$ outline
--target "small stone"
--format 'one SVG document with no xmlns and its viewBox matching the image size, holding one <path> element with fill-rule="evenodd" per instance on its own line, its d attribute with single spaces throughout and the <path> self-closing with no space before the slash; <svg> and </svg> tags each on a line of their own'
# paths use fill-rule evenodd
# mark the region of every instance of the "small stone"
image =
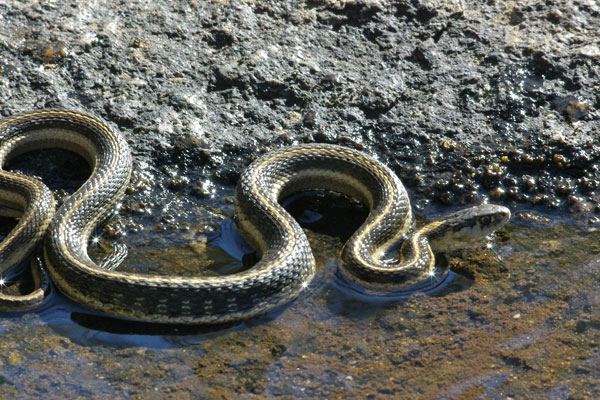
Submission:
<svg viewBox="0 0 600 400">
<path fill-rule="evenodd" d="M 491 198 L 496 200 L 501 199 L 505 196 L 505 191 L 503 188 L 499 187 L 497 187 L 490 192 L 490 196 Z"/>
</svg>

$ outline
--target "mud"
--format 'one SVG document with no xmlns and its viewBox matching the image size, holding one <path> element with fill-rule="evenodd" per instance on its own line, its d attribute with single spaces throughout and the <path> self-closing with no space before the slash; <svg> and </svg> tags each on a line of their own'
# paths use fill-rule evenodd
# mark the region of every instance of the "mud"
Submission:
<svg viewBox="0 0 600 400">
<path fill-rule="evenodd" d="M 474 251 L 446 255 L 457 274 L 444 290 L 432 295 L 416 294 L 408 299 L 378 300 L 355 295 L 337 284 L 334 275 L 337 267 L 335 255 L 342 243 L 337 238 L 309 232 L 310 240 L 316 250 L 321 278 L 311 294 L 274 313 L 236 326 L 166 333 L 137 327 L 128 333 L 108 333 L 106 328 L 120 325 L 117 321 L 102 320 L 55 294 L 46 308 L 30 314 L 3 315 L 0 358 L 3 379 L 0 386 L 4 397 L 27 398 L 42 395 L 48 398 L 92 397 L 165 398 L 299 398 L 518 398 L 596 398 L 600 391 L 597 369 L 600 317 L 597 312 L 597 283 L 600 274 L 596 257 L 600 241 L 597 233 L 586 233 L 567 224 L 545 228 L 528 228 L 509 224 L 492 243 L 496 255 Z M 101 323 L 92 328 L 83 326 L 76 313 Z M 176 248 L 163 254 L 175 260 L 189 257 Z M 474 281 L 462 273 L 475 270 Z"/>
</svg>

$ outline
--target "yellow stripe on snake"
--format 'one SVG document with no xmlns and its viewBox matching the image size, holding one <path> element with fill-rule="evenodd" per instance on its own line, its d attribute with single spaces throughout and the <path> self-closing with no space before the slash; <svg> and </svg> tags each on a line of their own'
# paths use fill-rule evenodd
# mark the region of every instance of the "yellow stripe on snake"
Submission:
<svg viewBox="0 0 600 400">
<path fill-rule="evenodd" d="M 243 319 L 261 314 L 292 301 L 305 289 L 315 273 L 315 262 L 306 236 L 302 229 L 280 204 L 281 200 L 295 193 L 308 190 L 330 190 L 350 196 L 366 204 L 371 209 L 367 219 L 342 248 L 340 269 L 345 279 L 366 287 L 399 290 L 424 290 L 436 280 L 436 268 L 430 240 L 458 240 L 485 236 L 507 222 L 511 213 L 504 207 L 488 204 L 459 211 L 415 231 L 408 196 L 400 180 L 388 167 L 363 153 L 337 145 L 313 144 L 289 147 L 273 151 L 260 157 L 243 172 L 235 192 L 236 224 L 243 237 L 262 257 L 251 269 L 227 276 L 210 277 L 153 276 L 114 270 L 126 255 L 125 246 L 116 246 L 114 254 L 99 265 L 88 256 L 87 248 L 91 234 L 122 198 L 132 170 L 132 160 L 126 140 L 97 119 L 81 113 L 62 110 L 41 110 L 14 116 L 0 122 L 0 168 L 17 155 L 40 148 L 64 148 L 82 155 L 93 168 L 91 177 L 55 212 L 51 193 L 39 180 L 0 169 L 0 201 L 4 206 L 21 212 L 22 216 L 15 227 L 0 244 L 0 274 L 10 270 L 30 255 L 42 241 L 43 263 L 55 285 L 66 296 L 92 309 L 125 319 L 164 323 L 218 323 Z M 0 307 L 6 309 L 31 308 L 43 300 L 43 286 L 22 302 L 16 297 L 0 294 Z M 403 239 L 398 258 L 388 256 L 390 251 Z M 36 262 L 32 267 L 36 276 L 40 267 Z"/>
</svg>

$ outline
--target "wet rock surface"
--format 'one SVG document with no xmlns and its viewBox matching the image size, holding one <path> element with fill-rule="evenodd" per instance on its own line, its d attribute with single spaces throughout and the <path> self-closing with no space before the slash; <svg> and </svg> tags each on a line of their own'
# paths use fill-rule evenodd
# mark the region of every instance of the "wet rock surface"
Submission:
<svg viewBox="0 0 600 400">
<path fill-rule="evenodd" d="M 235 184 L 241 170 L 260 152 L 298 142 L 333 142 L 364 149 L 385 161 L 405 180 L 420 211 L 429 214 L 437 208 L 479 202 L 487 198 L 516 207 L 534 208 L 541 212 L 568 213 L 585 222 L 597 223 L 599 186 L 598 149 L 594 139 L 598 124 L 600 49 L 596 43 L 600 12 L 597 3 L 586 1 L 470 4 L 460 1 L 321 1 L 299 2 L 207 2 L 195 6 L 186 2 L 130 3 L 99 3 L 92 7 L 74 2 L 38 4 L 9 1 L 1 6 L 0 48 L 1 113 L 6 116 L 27 110 L 46 107 L 75 108 L 101 117 L 126 134 L 138 161 L 138 168 L 156 175 L 151 191 L 170 190 L 206 198 L 200 180 L 228 187 Z"/>
<path fill-rule="evenodd" d="M 3 318 L 0 393 L 9 397 L 45 396 L 103 398 L 116 395 L 133 398 L 166 397 L 323 397 L 392 398 L 443 398 L 511 396 L 515 398 L 578 396 L 591 399 L 598 396 L 597 354 L 599 318 L 597 308 L 596 237 L 552 222 L 567 221 L 592 229 L 600 224 L 600 148 L 597 142 L 600 117 L 600 7 L 595 1 L 503 2 L 349 0 L 164 2 L 25 2 L 10 0 L 0 3 L 0 112 L 3 117 L 48 106 L 75 109 L 98 116 L 127 137 L 135 157 L 135 173 L 119 216 L 101 232 L 105 239 L 119 238 L 138 251 L 136 256 L 157 266 L 150 273 L 168 273 L 162 265 L 177 259 L 186 274 L 185 260 L 203 248 L 204 235 L 232 214 L 231 194 L 242 169 L 264 151 L 293 143 L 316 142 L 338 143 L 367 151 L 393 168 L 407 186 L 417 213 L 428 217 L 487 200 L 508 206 L 517 213 L 516 223 L 496 236 L 501 261 L 490 252 L 447 254 L 448 266 L 476 282 L 438 297 L 419 296 L 409 301 L 378 306 L 348 298 L 329 282 L 314 298 L 302 300 L 281 314 L 239 327 L 187 337 L 118 335 L 81 327 L 55 305 L 54 310 Z M 62 198 L 76 188 L 87 168 L 81 160 L 54 153 L 15 160 L 9 167 L 41 176 Z M 319 262 L 328 265 L 342 243 L 334 237 L 319 235 L 317 246 L 331 250 Z"/>
</svg>

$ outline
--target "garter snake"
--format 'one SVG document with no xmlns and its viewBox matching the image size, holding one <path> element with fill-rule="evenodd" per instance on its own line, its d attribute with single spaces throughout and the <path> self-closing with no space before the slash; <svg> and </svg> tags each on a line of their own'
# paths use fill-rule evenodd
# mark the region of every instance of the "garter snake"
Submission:
<svg viewBox="0 0 600 400">
<path fill-rule="evenodd" d="M 491 232 L 509 220 L 510 212 L 502 206 L 483 205 L 458 212 L 415 231 L 408 196 L 398 177 L 382 163 L 360 152 L 337 145 L 316 144 L 295 146 L 272 151 L 260 157 L 243 172 L 235 192 L 236 224 L 243 237 L 262 255 L 260 261 L 249 269 L 229 276 L 207 277 L 152 276 L 114 270 L 122 256 L 98 266 L 87 254 L 87 246 L 92 231 L 119 201 L 128 183 L 132 166 L 129 148 L 122 136 L 112 131 L 101 121 L 83 114 L 61 110 L 47 110 L 28 113 L 9 118 L 0 124 L 0 168 L 11 156 L 40 147 L 63 147 L 82 154 L 93 168 L 92 175 L 56 212 L 48 227 L 43 246 L 43 260 L 53 282 L 66 296 L 95 310 L 126 319 L 165 323 L 216 323 L 248 318 L 287 303 L 304 290 L 315 272 L 315 262 L 307 239 L 302 229 L 279 203 L 293 193 L 309 190 L 331 190 L 359 199 L 371 209 L 368 218 L 342 249 L 342 274 L 350 280 L 378 287 L 420 288 L 430 283 L 435 270 L 434 259 L 429 240 L 444 236 L 479 237 Z M 35 232 L 43 232 L 47 223 L 36 213 L 25 212 L 23 220 L 40 223 Z M 387 256 L 403 237 L 399 260 Z M 36 194 L 43 189 L 33 189 Z"/>
</svg>

